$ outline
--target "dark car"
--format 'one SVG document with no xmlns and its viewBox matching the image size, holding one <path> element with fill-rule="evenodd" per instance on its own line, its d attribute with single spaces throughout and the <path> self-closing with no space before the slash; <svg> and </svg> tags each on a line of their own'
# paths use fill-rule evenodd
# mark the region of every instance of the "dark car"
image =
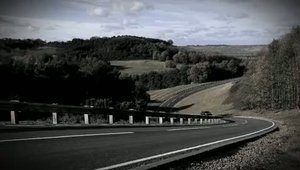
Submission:
<svg viewBox="0 0 300 170">
<path fill-rule="evenodd" d="M 212 113 L 209 111 L 203 111 L 199 114 L 202 116 L 212 116 Z"/>
</svg>

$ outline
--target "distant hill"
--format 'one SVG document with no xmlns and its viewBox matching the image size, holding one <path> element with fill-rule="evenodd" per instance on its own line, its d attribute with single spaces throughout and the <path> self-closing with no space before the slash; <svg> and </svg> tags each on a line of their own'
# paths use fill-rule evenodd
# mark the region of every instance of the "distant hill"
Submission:
<svg viewBox="0 0 300 170">
<path fill-rule="evenodd" d="M 49 42 L 48 44 L 49 46 L 58 47 L 64 49 L 64 53 L 79 57 L 94 56 L 103 60 L 125 60 L 148 59 L 152 59 L 153 53 L 161 53 L 167 50 L 172 54 L 177 52 L 177 49 L 172 45 L 173 41 L 166 41 L 158 39 L 123 35 L 125 36 L 103 37 L 93 37 L 89 39 L 80 39 L 76 38 L 70 41 L 64 42 Z"/>
<path fill-rule="evenodd" d="M 185 50 L 192 51 L 198 51 L 203 52 L 209 55 L 217 55 L 230 56 L 240 58 L 254 57 L 255 56 L 262 50 L 267 48 L 267 45 L 190 45 L 186 46 L 181 46 L 180 48 Z"/>
<path fill-rule="evenodd" d="M 19 39 L 0 39 L 0 55 L 11 56 L 21 56 L 25 54 L 30 55 L 52 55 L 53 50 L 57 55 L 62 54 L 81 58 L 88 57 L 95 57 L 102 60 L 127 60 L 148 59 L 152 59 L 153 54 L 159 55 L 167 51 L 169 55 L 173 55 L 177 52 L 177 48 L 174 46 L 172 41 L 166 41 L 158 39 L 149 38 L 133 36 L 125 36 L 103 37 L 93 37 L 89 39 L 83 39 L 75 38 L 70 41 L 62 42 L 55 41 L 53 42 L 47 42 L 37 39 L 38 40 L 28 39 L 21 40 Z"/>
</svg>

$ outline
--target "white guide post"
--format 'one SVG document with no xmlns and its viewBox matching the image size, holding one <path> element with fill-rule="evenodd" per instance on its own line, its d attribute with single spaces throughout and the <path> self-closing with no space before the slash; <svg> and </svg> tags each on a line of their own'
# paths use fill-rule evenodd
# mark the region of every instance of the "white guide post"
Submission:
<svg viewBox="0 0 300 170">
<path fill-rule="evenodd" d="M 174 118 L 170 118 L 170 124 L 174 124 Z"/>
<path fill-rule="evenodd" d="M 159 124 L 163 124 L 163 117 L 159 117 Z"/>
<path fill-rule="evenodd" d="M 182 126 L 183 122 L 183 118 L 180 118 L 180 123 Z"/>
<path fill-rule="evenodd" d="M 88 114 L 84 114 L 84 122 L 85 124 L 89 124 L 89 115 Z"/>
<path fill-rule="evenodd" d="M 17 121 L 15 111 L 10 111 L 11 123 L 12 124 L 17 124 Z"/>
<path fill-rule="evenodd" d="M 129 115 L 129 124 L 133 124 L 133 115 Z"/>
<path fill-rule="evenodd" d="M 58 122 L 57 115 L 57 114 L 58 113 L 54 112 L 52 114 L 52 121 L 55 126 Z"/>
<path fill-rule="evenodd" d="M 109 124 L 113 124 L 113 115 L 109 115 Z"/>
</svg>

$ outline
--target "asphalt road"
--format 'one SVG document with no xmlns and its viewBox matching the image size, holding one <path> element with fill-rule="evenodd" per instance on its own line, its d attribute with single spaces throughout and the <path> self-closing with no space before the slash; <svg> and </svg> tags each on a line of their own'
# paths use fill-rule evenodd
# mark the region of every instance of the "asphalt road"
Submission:
<svg viewBox="0 0 300 170">
<path fill-rule="evenodd" d="M 236 123 L 232 124 L 213 126 L 188 126 L 176 127 L 118 128 L 94 129 L 70 130 L 27 131 L 19 132 L 0 132 L 0 169 L 96 169 L 118 164 L 129 161 L 135 160 L 182 149 L 212 142 L 252 133 L 271 126 L 271 122 L 261 120 L 236 118 Z"/>
</svg>

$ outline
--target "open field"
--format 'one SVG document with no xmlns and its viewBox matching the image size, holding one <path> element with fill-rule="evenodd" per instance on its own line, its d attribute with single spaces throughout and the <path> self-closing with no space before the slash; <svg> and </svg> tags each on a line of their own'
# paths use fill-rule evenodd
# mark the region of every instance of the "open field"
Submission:
<svg viewBox="0 0 300 170">
<path fill-rule="evenodd" d="M 124 61 L 118 60 L 113 60 L 115 61 L 111 61 L 111 65 L 119 67 L 122 74 L 130 74 L 137 75 L 150 72 L 153 71 L 159 72 L 161 71 L 170 70 L 170 68 L 166 68 L 165 66 L 165 62 L 158 61 L 154 60 L 128 60 Z"/>
<path fill-rule="evenodd" d="M 258 53 L 263 49 L 267 47 L 264 45 L 202 45 L 204 46 L 199 45 L 197 46 L 185 46 L 181 48 L 192 51 L 201 51 L 207 53 L 207 54 L 216 55 L 235 56 L 233 57 L 243 58 L 249 56 L 254 56 Z"/>
</svg>

